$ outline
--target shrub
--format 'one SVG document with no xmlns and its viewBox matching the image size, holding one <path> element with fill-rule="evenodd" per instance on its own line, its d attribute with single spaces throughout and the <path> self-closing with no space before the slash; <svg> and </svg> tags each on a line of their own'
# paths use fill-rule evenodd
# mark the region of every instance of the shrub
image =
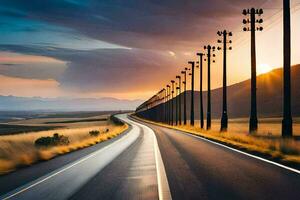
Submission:
<svg viewBox="0 0 300 200">
<path fill-rule="evenodd" d="M 279 149 L 280 147 L 280 151 L 284 154 L 293 155 L 299 155 L 300 153 L 298 149 L 297 149 L 295 144 L 293 145 L 294 144 L 290 141 L 281 141 L 280 144 Z"/>
<path fill-rule="evenodd" d="M 52 137 L 49 136 L 43 137 L 38 138 L 35 142 L 35 144 L 37 147 L 41 147 L 46 146 L 46 147 L 53 146 L 63 145 L 67 145 L 71 142 L 69 142 L 69 138 L 67 136 L 59 135 L 58 133 L 54 133 Z"/>
<path fill-rule="evenodd" d="M 99 135 L 100 133 L 101 132 L 97 130 L 93 130 L 89 132 L 90 136 L 95 136 L 95 137 Z"/>
<path fill-rule="evenodd" d="M 124 126 L 124 122 L 119 119 L 116 117 L 114 116 L 116 115 L 111 115 L 110 117 L 110 121 L 116 125 L 122 126 L 123 124 Z"/>
</svg>

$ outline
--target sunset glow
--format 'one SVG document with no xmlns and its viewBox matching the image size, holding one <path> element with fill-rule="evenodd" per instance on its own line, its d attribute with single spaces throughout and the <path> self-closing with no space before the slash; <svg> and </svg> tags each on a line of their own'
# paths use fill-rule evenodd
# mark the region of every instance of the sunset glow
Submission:
<svg viewBox="0 0 300 200">
<path fill-rule="evenodd" d="M 168 200 L 213 199 L 232 200 L 255 199 L 300 199 L 300 29 L 300 0 L 117 0 L 1 0 L 0 7 L 0 199 L 89 200 L 105 199 L 114 200 L 138 199 L 143 200 L 161 199 Z"/>
<path fill-rule="evenodd" d="M 270 65 L 266 64 L 259 64 L 257 70 L 257 74 L 264 74 L 269 72 L 273 70 L 273 69 Z"/>
<path fill-rule="evenodd" d="M 244 16 L 240 13 L 243 9 L 259 3 L 265 9 L 264 18 L 265 30 L 256 33 L 257 75 L 266 73 L 283 65 L 283 51 L 282 42 L 273 42 L 282 40 L 282 11 L 267 8 L 281 7 L 281 3 L 276 1 L 242 1 L 234 6 L 223 2 L 208 4 L 204 1 L 195 1 L 191 7 L 176 2 L 159 5 L 155 2 L 148 2 L 143 5 L 137 4 L 131 7 L 107 2 L 91 4 L 65 0 L 59 3 L 46 1 L 52 9 L 47 9 L 39 4 L 31 9 L 18 3 L 5 3 L 0 6 L 0 23 L 4 24 L 0 29 L 0 75 L 27 80 L 52 80 L 56 82 L 62 95 L 96 97 L 109 95 L 117 98 L 140 99 L 147 99 L 164 85 L 175 76 L 177 71 L 188 66 L 187 61 L 197 59 L 196 52 L 204 52 L 203 46 L 209 44 L 217 46 L 217 30 L 227 29 L 233 31 L 232 44 L 232 51 L 228 51 L 228 86 L 249 79 L 251 74 L 250 39 L 250 33 L 242 31 L 243 26 L 241 22 Z M 216 57 L 211 69 L 211 89 L 222 87 L 222 51 L 215 51 Z M 292 5 L 293 10 L 291 14 L 292 30 L 291 36 L 292 44 L 300 44 L 300 25 L 298 20 L 300 16 L 299 4 L 295 1 Z M 292 45 L 292 65 L 300 63 L 300 51 L 297 45 Z M 203 89 L 207 90 L 207 67 L 204 62 L 203 74 Z M 10 86 L 11 95 L 19 96 L 23 94 L 20 89 Z M 59 95 L 52 90 L 48 92 L 44 91 L 40 96 Z M 0 84 L 0 95 L 7 94 L 4 84 Z M 197 80 L 194 88 L 199 91 L 199 85 Z M 55 12 L 63 7 L 65 12 Z M 37 90 L 33 90 L 31 94 L 38 95 Z M 201 10 L 194 13 L 196 6 Z M 26 12 L 26 17 L 19 15 Z M 10 12 L 17 12 L 13 15 L 9 15 Z M 206 23 L 209 17 L 211 23 Z M 196 71 L 196 81 L 199 75 Z M 173 15 L 170 9 L 177 14 Z M 191 88 L 189 83 L 186 88 Z"/>
</svg>

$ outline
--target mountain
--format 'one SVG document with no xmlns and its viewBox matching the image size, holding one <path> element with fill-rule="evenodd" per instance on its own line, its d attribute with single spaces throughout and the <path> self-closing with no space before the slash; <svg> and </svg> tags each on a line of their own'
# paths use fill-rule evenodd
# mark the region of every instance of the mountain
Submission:
<svg viewBox="0 0 300 200">
<path fill-rule="evenodd" d="M 279 68 L 267 73 L 257 76 L 257 109 L 259 117 L 275 117 L 282 116 L 283 92 L 283 68 Z M 250 112 L 250 94 L 251 84 L 250 79 L 227 87 L 228 99 L 228 113 L 229 117 L 233 118 L 242 117 L 248 117 Z M 292 82 L 291 86 L 292 90 L 292 112 L 293 116 L 300 116 L 300 70 L 300 65 L 296 65 L 291 68 L 291 78 Z M 222 109 L 222 88 L 218 88 L 211 91 L 212 111 L 212 118 L 220 118 Z M 198 90 L 195 94 L 195 108 L 196 118 L 199 118 L 199 94 Z M 206 106 L 207 92 L 204 92 L 204 109 Z M 188 100 L 188 106 L 189 108 L 190 96 L 190 91 L 187 92 Z"/>
<path fill-rule="evenodd" d="M 134 110 L 143 100 L 125 100 L 113 98 L 52 98 L 30 97 L 26 97 L 4 96 L 0 96 L 0 110 L 20 111 L 35 110 L 45 110 L 68 111 L 97 111 L 120 110 Z"/>
</svg>

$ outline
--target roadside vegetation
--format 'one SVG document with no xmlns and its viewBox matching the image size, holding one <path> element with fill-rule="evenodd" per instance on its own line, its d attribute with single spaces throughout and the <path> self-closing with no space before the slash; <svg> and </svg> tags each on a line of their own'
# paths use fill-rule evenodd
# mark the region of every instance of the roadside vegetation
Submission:
<svg viewBox="0 0 300 200">
<path fill-rule="evenodd" d="M 20 167 L 27 166 L 39 161 L 43 161 L 48 160 L 56 156 L 80 149 L 91 146 L 115 137 L 125 131 L 128 127 L 128 125 L 123 123 L 114 117 L 110 117 L 105 124 L 96 125 L 88 127 L 71 127 L 52 130 L 9 135 L 0 136 L 0 174 L 4 174 L 12 171 Z"/>
<path fill-rule="evenodd" d="M 196 135 L 215 141 L 237 148 L 243 150 L 253 153 L 260 154 L 280 161 L 284 163 L 296 164 L 298 167 L 300 164 L 300 142 L 292 138 L 290 139 L 284 139 L 280 137 L 261 136 L 257 135 L 251 135 L 244 133 L 219 132 L 214 130 L 208 131 L 202 129 L 198 126 L 193 127 L 189 125 L 173 126 L 167 125 L 162 123 L 158 123 L 151 121 L 139 118 L 136 116 L 132 116 L 143 121 L 162 126 L 175 129 L 184 131 L 191 134 Z"/>
</svg>

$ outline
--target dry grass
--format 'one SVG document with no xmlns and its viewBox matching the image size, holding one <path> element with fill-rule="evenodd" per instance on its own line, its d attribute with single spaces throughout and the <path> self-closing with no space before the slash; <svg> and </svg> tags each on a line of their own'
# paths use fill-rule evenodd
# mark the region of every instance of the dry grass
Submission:
<svg viewBox="0 0 300 200">
<path fill-rule="evenodd" d="M 139 119 L 150 123 L 155 124 L 162 126 L 184 131 L 192 134 L 201 136 L 210 139 L 234 146 L 238 148 L 245 149 L 249 151 L 261 153 L 272 156 L 274 158 L 279 159 L 283 161 L 286 161 L 295 163 L 300 164 L 300 142 L 293 139 L 285 139 L 278 137 L 259 137 L 255 135 L 251 135 L 244 133 L 240 133 L 222 132 L 211 130 L 213 131 L 207 131 L 200 128 L 187 125 L 186 126 L 180 125 L 182 126 L 170 126 L 165 124 L 153 122 L 148 120 L 143 119 Z"/>
<path fill-rule="evenodd" d="M 21 166 L 31 165 L 32 163 L 43 160 L 48 160 L 58 155 L 63 154 L 79 149 L 90 146 L 117 136 L 118 135 L 128 128 L 128 125 L 118 126 L 112 124 L 102 126 L 96 126 L 80 128 L 74 128 L 60 129 L 49 131 L 34 132 L 30 133 L 14 135 L 0 136 L 0 174 L 8 173 L 8 172 L 12 171 Z M 46 148 L 38 148 L 34 145 L 34 141 L 38 138 L 44 136 L 51 136 L 55 133 L 59 133 L 61 135 L 68 136 L 71 144 L 64 146 L 57 146 Z M 90 136 L 89 131 L 94 130 L 99 130 L 102 132 L 108 128 L 110 132 L 103 133 L 96 137 L 94 136 Z"/>
</svg>

